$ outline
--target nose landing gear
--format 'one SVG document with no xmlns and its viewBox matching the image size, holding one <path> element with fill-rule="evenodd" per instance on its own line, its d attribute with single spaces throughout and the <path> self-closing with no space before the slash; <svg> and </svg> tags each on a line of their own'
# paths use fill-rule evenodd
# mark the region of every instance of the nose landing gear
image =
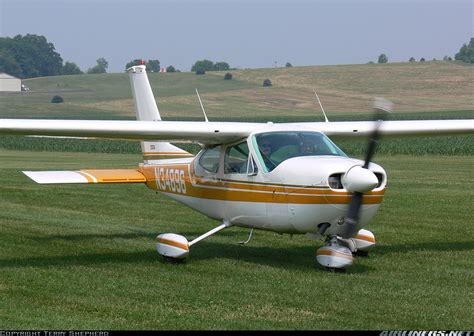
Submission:
<svg viewBox="0 0 474 336">
<path fill-rule="evenodd" d="M 364 229 L 360 229 L 355 237 L 346 239 L 336 236 L 329 237 L 327 246 L 319 248 L 316 253 L 316 258 L 319 264 L 325 267 L 329 272 L 345 272 L 346 268 L 352 265 L 353 261 L 353 255 L 360 256 L 367 256 L 369 251 L 375 244 L 375 238 L 372 232 Z"/>
</svg>

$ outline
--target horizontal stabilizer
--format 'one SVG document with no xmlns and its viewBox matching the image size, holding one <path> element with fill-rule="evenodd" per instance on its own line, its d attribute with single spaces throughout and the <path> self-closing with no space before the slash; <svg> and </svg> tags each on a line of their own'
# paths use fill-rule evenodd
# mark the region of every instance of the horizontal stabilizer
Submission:
<svg viewBox="0 0 474 336">
<path fill-rule="evenodd" d="M 145 176 L 135 169 L 100 169 L 96 170 L 63 171 L 23 171 L 23 173 L 36 182 L 40 184 L 59 184 L 88 183 L 145 183 L 146 179 Z"/>
</svg>

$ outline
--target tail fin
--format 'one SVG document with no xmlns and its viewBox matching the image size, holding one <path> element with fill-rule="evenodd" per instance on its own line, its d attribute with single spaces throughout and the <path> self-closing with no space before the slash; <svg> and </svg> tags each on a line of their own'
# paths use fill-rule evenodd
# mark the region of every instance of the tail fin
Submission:
<svg viewBox="0 0 474 336">
<path fill-rule="evenodd" d="M 145 64 L 131 67 L 127 70 L 129 73 L 134 101 L 137 120 L 146 121 L 161 121 L 160 114 L 147 76 Z M 157 142 L 143 141 L 141 144 L 144 162 L 146 164 L 152 164 L 157 160 L 187 157 L 191 157 L 191 154 L 167 142 Z"/>
</svg>

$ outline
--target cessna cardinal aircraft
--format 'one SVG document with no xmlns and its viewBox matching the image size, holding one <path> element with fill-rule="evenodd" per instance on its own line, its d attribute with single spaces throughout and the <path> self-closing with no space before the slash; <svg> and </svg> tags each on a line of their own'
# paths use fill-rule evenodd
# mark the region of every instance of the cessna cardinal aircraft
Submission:
<svg viewBox="0 0 474 336">
<path fill-rule="evenodd" d="M 474 120 L 355 122 L 260 123 L 214 122 L 182 122 L 162 121 L 143 65 L 128 68 L 133 94 L 137 121 L 45 120 L 0 119 L 0 134 L 17 135 L 56 136 L 140 140 L 143 152 L 143 162 L 135 169 L 23 172 L 29 177 L 40 184 L 69 183 L 140 183 L 223 223 L 212 230 L 190 241 L 182 235 L 167 233 L 156 236 L 156 248 L 158 253 L 170 260 L 180 260 L 187 257 L 192 246 L 221 230 L 234 226 L 292 234 L 304 234 L 324 240 L 328 245 L 317 249 L 316 258 L 319 263 L 330 270 L 343 270 L 353 263 L 353 254 L 366 254 L 375 243 L 374 234 L 362 228 L 375 216 L 383 200 L 387 181 L 386 170 L 371 161 L 378 137 L 384 135 L 466 134 L 474 133 Z M 327 137 L 333 135 L 356 136 L 368 136 L 370 140 L 365 161 L 350 158 Z M 171 142 L 193 142 L 202 145 L 202 150 L 195 156 L 171 144 Z M 389 105 L 381 103 L 375 107 L 380 111 L 390 109 Z"/>
</svg>

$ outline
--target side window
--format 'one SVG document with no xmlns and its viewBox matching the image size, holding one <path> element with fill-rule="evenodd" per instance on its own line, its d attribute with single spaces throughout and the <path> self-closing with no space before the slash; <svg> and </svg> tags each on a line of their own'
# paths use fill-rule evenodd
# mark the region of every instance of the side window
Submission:
<svg viewBox="0 0 474 336">
<path fill-rule="evenodd" d="M 207 171 L 213 173 L 217 173 L 219 169 L 219 165 L 220 157 L 221 146 L 215 146 L 217 147 L 210 148 L 205 151 L 201 156 L 199 160 L 199 164 Z"/>
<path fill-rule="evenodd" d="M 224 173 L 229 174 L 246 174 L 248 166 L 249 149 L 246 141 L 236 145 L 228 147 L 225 154 L 224 161 Z"/>
</svg>

